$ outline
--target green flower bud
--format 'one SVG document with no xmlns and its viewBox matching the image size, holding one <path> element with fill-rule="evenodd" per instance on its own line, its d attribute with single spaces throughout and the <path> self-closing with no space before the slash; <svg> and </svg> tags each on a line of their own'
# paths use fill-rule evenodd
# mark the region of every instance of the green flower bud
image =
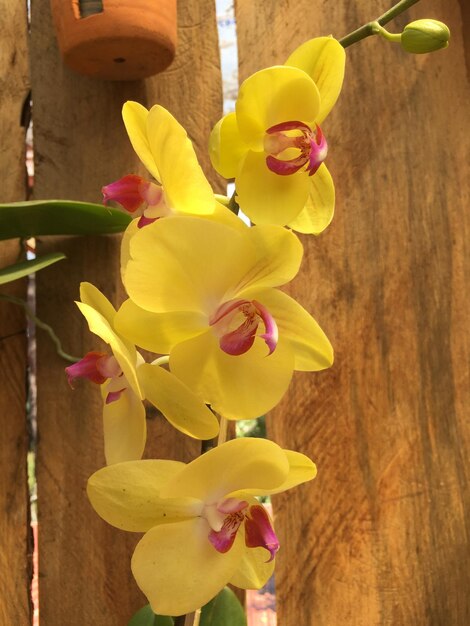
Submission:
<svg viewBox="0 0 470 626">
<path fill-rule="evenodd" d="M 445 24 L 439 21 L 430 19 L 422 19 L 410 23 L 405 28 L 401 36 L 401 44 L 403 49 L 410 53 L 420 54 L 432 52 L 447 47 L 450 37 L 450 30 Z"/>
</svg>

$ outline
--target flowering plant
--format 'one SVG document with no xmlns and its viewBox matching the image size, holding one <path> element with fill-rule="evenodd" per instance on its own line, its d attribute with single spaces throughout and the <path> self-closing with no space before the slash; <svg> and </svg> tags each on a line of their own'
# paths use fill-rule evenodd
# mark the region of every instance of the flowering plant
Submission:
<svg viewBox="0 0 470 626">
<path fill-rule="evenodd" d="M 296 371 L 317 371 L 333 365 L 333 350 L 328 338 L 311 314 L 281 289 L 297 275 L 304 251 L 296 232 L 319 235 L 334 217 L 335 188 L 325 162 L 329 149 L 323 124 L 339 96 L 344 75 L 346 47 L 371 33 L 395 40 L 383 27 L 382 17 L 340 41 L 325 36 L 310 40 L 292 52 L 284 65 L 261 69 L 241 84 L 235 112 L 224 117 L 213 129 L 209 143 L 211 161 L 218 172 L 236 182 L 232 198 L 216 198 L 199 165 L 190 139 L 178 121 L 159 104 L 148 110 L 135 101 L 124 104 L 123 118 L 132 146 L 154 180 L 128 173 L 103 187 L 104 203 L 116 202 L 133 216 L 121 242 L 121 274 L 128 298 L 116 308 L 94 286 L 83 283 L 78 306 L 92 331 L 108 345 L 108 352 L 91 352 L 66 370 L 71 383 L 83 376 L 102 387 L 106 466 L 94 473 L 87 482 L 90 504 L 105 521 L 125 531 L 143 533 L 132 558 L 131 571 L 155 614 L 171 616 L 188 615 L 187 624 L 196 624 L 200 609 L 229 583 L 244 588 L 260 588 L 270 577 L 280 545 L 272 519 L 258 498 L 275 494 L 315 478 L 316 465 L 300 452 L 285 450 L 267 440 L 249 438 L 226 441 L 227 420 L 253 419 L 277 406 Z M 142 459 L 146 438 L 144 400 L 156 406 L 174 427 L 192 437 L 213 442 L 202 446 L 203 454 L 187 465 L 174 460 Z M 412 49 L 421 30 L 415 23 L 400 40 L 405 49 Z M 428 25 L 416 52 L 439 47 Z M 240 207 L 255 225 L 249 227 L 236 216 Z M 150 360 L 138 350 L 154 352 Z"/>
</svg>

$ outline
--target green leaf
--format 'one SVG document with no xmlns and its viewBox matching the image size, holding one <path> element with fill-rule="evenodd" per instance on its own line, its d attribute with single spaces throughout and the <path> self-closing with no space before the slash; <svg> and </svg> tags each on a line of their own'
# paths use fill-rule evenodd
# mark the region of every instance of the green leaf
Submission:
<svg viewBox="0 0 470 626">
<path fill-rule="evenodd" d="M 124 231 L 132 219 L 129 215 L 120 210 L 93 203 L 63 200 L 41 200 L 39 201 L 29 201 L 6 204 L 0 204 L 0 240 L 19 237 L 26 238 L 34 236 L 55 235 L 90 235 L 115 233 Z"/>
<path fill-rule="evenodd" d="M 172 618 L 168 616 L 159 616 L 154 613 L 151 608 L 150 605 L 146 605 L 135 614 L 131 619 L 128 624 L 128 626 L 175 626 Z"/>
<path fill-rule="evenodd" d="M 246 626 L 247 622 L 243 607 L 236 596 L 231 589 L 225 587 L 217 596 L 202 608 L 200 626 Z"/>
<path fill-rule="evenodd" d="M 62 253 L 51 253 L 40 257 L 26 261 L 10 265 L 0 270 L 0 285 L 19 279 L 44 268 L 67 257 Z"/>
</svg>

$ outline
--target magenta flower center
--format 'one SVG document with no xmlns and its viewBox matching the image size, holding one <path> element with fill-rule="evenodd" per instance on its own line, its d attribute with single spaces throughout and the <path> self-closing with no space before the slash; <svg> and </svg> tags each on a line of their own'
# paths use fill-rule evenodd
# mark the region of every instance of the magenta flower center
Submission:
<svg viewBox="0 0 470 626">
<path fill-rule="evenodd" d="M 268 347 L 270 355 L 275 350 L 278 340 L 278 330 L 276 322 L 267 309 L 260 302 L 240 299 L 226 302 L 219 307 L 209 322 L 219 338 L 219 344 L 221 349 L 228 354 L 235 356 L 244 354 L 251 348 L 257 336 L 261 337 Z M 260 324 L 264 330 L 261 334 L 257 334 Z"/>
<path fill-rule="evenodd" d="M 225 553 L 229 551 L 233 544 L 240 526 L 244 523 L 245 535 L 245 545 L 252 548 L 259 547 L 265 548 L 271 554 L 268 562 L 273 560 L 279 548 L 279 542 L 265 508 L 260 505 L 249 506 L 246 501 L 240 501 L 234 498 L 229 498 L 216 505 L 207 506 L 205 510 L 205 516 L 211 527 L 208 537 L 210 542 L 218 552 Z"/>
<path fill-rule="evenodd" d="M 264 144 L 265 151 L 268 155 L 266 161 L 267 167 L 273 172 L 280 175 L 291 175 L 303 168 L 311 175 L 315 173 L 327 156 L 328 148 L 326 140 L 319 125 L 315 125 L 315 129 L 300 121 L 290 121 L 275 125 L 267 129 Z"/>
</svg>

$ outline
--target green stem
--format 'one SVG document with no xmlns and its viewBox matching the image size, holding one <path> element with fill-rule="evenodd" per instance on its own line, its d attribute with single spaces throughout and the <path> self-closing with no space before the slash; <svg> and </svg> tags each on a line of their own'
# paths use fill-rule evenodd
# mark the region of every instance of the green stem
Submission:
<svg viewBox="0 0 470 626">
<path fill-rule="evenodd" d="M 339 43 L 345 48 L 372 35 L 378 34 L 377 25 L 382 26 L 386 24 L 403 12 L 419 1 L 420 0 L 402 0 L 376 19 L 362 26 L 339 40 Z"/>
<path fill-rule="evenodd" d="M 0 294 L 0 300 L 12 303 L 22 307 L 24 310 L 28 318 L 34 322 L 36 326 L 47 332 L 56 347 L 57 354 L 67 361 L 73 363 L 78 362 L 80 358 L 70 355 L 63 350 L 60 340 L 50 326 L 38 318 L 24 300 L 16 297 L 4 294 Z"/>
</svg>

